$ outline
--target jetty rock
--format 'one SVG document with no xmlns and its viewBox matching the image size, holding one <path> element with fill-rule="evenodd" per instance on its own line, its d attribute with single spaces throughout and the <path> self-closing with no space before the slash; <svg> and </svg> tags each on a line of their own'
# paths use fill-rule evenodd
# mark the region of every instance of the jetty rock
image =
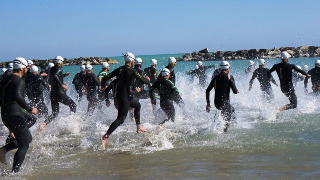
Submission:
<svg viewBox="0 0 320 180">
<path fill-rule="evenodd" d="M 279 48 L 275 47 L 271 49 L 251 49 L 247 50 L 229 51 L 217 51 L 210 53 L 208 49 L 208 48 L 198 51 L 186 54 L 183 55 L 182 58 L 175 58 L 179 61 L 198 61 L 231 60 L 236 60 L 259 59 L 261 58 L 266 59 L 279 59 L 281 56 L 281 52 L 286 51 L 290 54 L 292 58 L 307 57 L 319 57 L 320 55 L 320 47 L 318 46 L 300 46 L 298 47 L 281 47 Z"/>
</svg>

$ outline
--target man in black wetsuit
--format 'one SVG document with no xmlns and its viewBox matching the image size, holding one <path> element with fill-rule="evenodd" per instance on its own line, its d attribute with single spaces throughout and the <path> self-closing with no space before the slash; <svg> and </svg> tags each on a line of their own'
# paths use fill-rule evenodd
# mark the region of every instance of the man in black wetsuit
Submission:
<svg viewBox="0 0 320 180">
<path fill-rule="evenodd" d="M 215 68 L 215 66 L 214 65 L 204 66 L 203 65 L 203 64 L 200 60 L 198 63 L 198 69 L 197 69 L 191 73 L 196 73 L 199 78 L 199 84 L 203 87 L 207 86 L 206 85 L 206 81 L 207 77 L 206 74 L 206 70 L 210 68 Z"/>
<path fill-rule="evenodd" d="M 0 148 L 0 161 L 6 164 L 5 156 L 7 152 L 18 148 L 14 156 L 12 172 L 18 172 L 24 160 L 29 147 L 29 144 L 32 140 L 32 136 L 29 129 L 35 122 L 36 118 L 30 114 L 37 114 L 38 110 L 35 108 L 31 108 L 26 102 L 24 98 L 25 96 L 25 81 L 21 78 L 26 74 L 27 70 L 27 62 L 24 58 L 18 57 L 13 62 L 13 74 L 9 76 L 6 76 L 1 86 L 1 96 L 2 100 L 1 107 L 1 115 L 3 123 L 9 130 L 10 134 L 6 141 L 6 145 Z"/>
<path fill-rule="evenodd" d="M 234 94 L 240 93 L 238 92 L 240 91 L 236 88 L 233 76 L 232 77 L 229 73 L 230 69 L 230 65 L 227 61 L 223 61 L 220 63 L 221 73 L 214 77 L 211 81 L 207 89 L 206 90 L 206 99 L 207 103 L 206 108 L 207 112 L 210 112 L 210 92 L 214 87 L 215 89 L 215 94 L 214 103 L 216 108 L 221 111 L 223 118 L 224 119 L 226 123 L 225 125 L 224 132 L 227 132 L 228 128 L 229 128 L 231 119 L 234 115 L 235 110 L 234 109 L 231 105 L 229 95 L 230 97 L 230 90 L 231 88 Z"/>
<path fill-rule="evenodd" d="M 31 81 L 29 85 L 30 95 L 29 99 L 32 107 L 36 107 L 39 111 L 39 114 L 47 119 L 48 115 L 48 109 L 44 101 L 43 93 L 45 89 L 49 89 L 48 83 L 47 82 L 42 76 L 38 74 L 38 67 L 34 65 L 32 65 L 30 69 L 30 79 Z"/>
<path fill-rule="evenodd" d="M 85 70 L 85 65 L 81 65 L 83 66 L 80 66 L 80 72 L 75 75 L 73 79 L 72 84 L 74 84 L 74 86 L 76 90 L 77 94 L 77 98 L 78 102 L 80 101 L 85 91 L 84 86 L 84 79 L 86 71 Z"/>
<path fill-rule="evenodd" d="M 169 80 L 175 84 L 176 80 L 174 71 L 174 67 L 175 67 L 177 63 L 175 58 L 173 57 L 169 57 L 168 61 L 168 65 L 164 68 L 166 68 L 170 70 L 170 76 Z M 161 79 L 162 77 L 161 73 L 160 75 L 159 73 L 157 80 Z"/>
<path fill-rule="evenodd" d="M 302 70 L 298 68 L 293 64 L 288 63 L 289 58 L 291 57 L 288 52 L 285 51 L 281 53 L 281 58 L 282 62 L 274 65 L 267 73 L 270 80 L 271 76 L 271 72 L 276 71 L 278 75 L 280 82 L 280 87 L 282 92 L 289 98 L 290 104 L 285 105 L 277 109 L 278 112 L 285 110 L 292 109 L 297 107 L 297 97 L 295 93 L 294 88 L 292 81 L 292 71 L 295 70 L 306 76 L 310 77 L 312 77 Z"/>
<path fill-rule="evenodd" d="M 161 122 L 160 124 L 164 124 L 166 122 L 171 120 L 173 123 L 175 120 L 175 109 L 173 104 L 174 98 L 174 96 L 178 96 L 179 97 L 174 99 L 180 99 L 178 100 L 180 101 L 176 103 L 182 103 L 182 99 L 179 94 L 179 91 L 169 79 L 170 75 L 170 70 L 166 68 L 164 68 L 161 72 L 162 78 L 156 81 L 149 90 L 149 94 L 151 99 L 151 103 L 156 106 L 156 99 L 155 95 L 153 91 L 157 88 L 160 96 L 160 105 L 161 109 L 165 112 L 168 118 Z"/>
<path fill-rule="evenodd" d="M 312 75 L 311 76 L 312 89 L 315 94 L 318 95 L 320 94 L 320 60 L 316 60 L 315 63 L 315 67 L 308 71 L 308 74 Z M 307 76 L 306 75 L 304 82 L 305 91 L 308 92 L 307 87 L 307 85 L 309 77 Z"/>
<path fill-rule="evenodd" d="M 144 70 L 145 76 L 150 78 L 150 83 L 153 84 L 154 84 L 157 79 L 158 71 L 156 68 L 157 64 L 157 60 L 155 59 L 151 59 L 150 62 L 150 67 L 145 68 Z"/>
<path fill-rule="evenodd" d="M 63 81 L 63 78 L 69 75 L 70 73 L 68 72 L 64 74 L 62 69 L 63 63 L 63 58 L 60 56 L 56 56 L 54 60 L 54 62 L 55 66 L 50 69 L 49 81 L 51 85 L 51 90 L 50 97 L 52 109 L 52 114 L 46 119 L 44 123 L 40 125 L 40 130 L 43 130 L 47 124 L 57 117 L 59 113 L 59 102 L 63 103 L 65 105 L 69 106 L 71 112 L 75 113 L 76 111 L 76 105 L 74 101 L 69 97 L 66 94 L 66 90 L 67 92 L 68 88 Z"/>
<path fill-rule="evenodd" d="M 97 104 L 97 87 L 101 86 L 100 85 L 100 81 L 97 78 L 93 72 L 93 68 L 92 65 L 88 64 L 86 66 L 86 73 L 84 77 L 84 86 L 86 90 L 87 94 L 88 106 L 87 115 L 92 115 L 93 111 L 94 111 Z"/>
<path fill-rule="evenodd" d="M 260 84 L 260 88 L 263 93 L 263 97 L 264 97 L 269 101 L 274 98 L 273 92 L 271 87 L 270 80 L 268 77 L 267 73 L 269 69 L 267 68 L 265 68 L 265 60 L 263 59 L 259 59 L 258 64 L 259 62 L 259 68 L 258 68 L 254 71 L 251 79 L 249 83 L 249 92 L 252 88 L 252 85 L 255 78 L 257 78 Z M 272 76 L 271 74 L 271 82 L 278 86 L 278 85 Z"/>
<path fill-rule="evenodd" d="M 117 127 L 123 123 L 126 117 L 130 107 L 136 108 L 134 113 L 137 129 L 137 133 L 145 132 L 147 130 L 141 128 L 140 121 L 140 112 L 141 104 L 135 99 L 130 96 L 130 89 L 132 81 L 134 77 L 140 81 L 140 82 L 145 84 L 150 85 L 148 78 L 143 78 L 135 69 L 131 68 L 134 64 L 135 60 L 135 56 L 129 52 L 124 55 L 125 65 L 118 68 L 113 71 L 102 79 L 102 87 L 104 87 L 105 82 L 111 78 L 117 76 L 118 81 L 118 85 L 116 97 L 117 101 L 119 105 L 118 110 L 118 114 L 117 118 L 110 126 L 107 132 L 100 138 L 102 146 L 104 150 L 107 143 L 107 140 L 111 134 Z"/>
<path fill-rule="evenodd" d="M 25 80 L 25 82 L 26 94 L 29 100 L 30 100 L 31 93 L 30 90 L 29 85 L 31 82 L 31 76 L 30 78 L 31 74 L 30 69 L 33 64 L 33 61 L 32 60 L 28 60 L 27 62 L 28 64 L 27 68 L 28 70 L 24 78 Z"/>
</svg>

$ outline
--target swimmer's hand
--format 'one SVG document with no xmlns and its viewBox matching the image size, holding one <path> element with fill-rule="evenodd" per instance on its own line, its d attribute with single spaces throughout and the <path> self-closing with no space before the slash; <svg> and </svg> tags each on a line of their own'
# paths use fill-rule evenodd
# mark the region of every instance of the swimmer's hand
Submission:
<svg viewBox="0 0 320 180">
<path fill-rule="evenodd" d="M 37 108 L 33 108 L 30 113 L 33 114 L 37 115 L 36 114 L 38 113 L 38 109 Z"/>
<path fill-rule="evenodd" d="M 310 78 L 312 76 L 309 74 L 307 74 L 307 77 Z"/>
<path fill-rule="evenodd" d="M 156 100 L 151 100 L 151 104 L 156 105 Z"/>
<path fill-rule="evenodd" d="M 312 89 L 315 90 L 316 88 L 315 84 L 314 86 L 313 84 Z"/>
<path fill-rule="evenodd" d="M 140 127 L 142 126 L 139 124 L 137 124 L 137 132 L 138 134 L 144 132 L 148 131 L 146 130 L 148 129 L 144 129 Z"/>
<path fill-rule="evenodd" d="M 141 88 L 139 87 L 135 87 L 135 89 L 138 93 L 141 92 Z"/>
<path fill-rule="evenodd" d="M 40 131 L 43 131 L 46 125 L 47 125 L 44 121 L 44 123 L 40 125 Z"/>
<path fill-rule="evenodd" d="M 144 78 L 150 81 L 150 78 L 147 76 Z"/>
<path fill-rule="evenodd" d="M 63 75 L 67 76 L 70 75 L 70 72 L 67 72 Z"/>
<path fill-rule="evenodd" d="M 45 73 L 40 74 L 42 77 L 47 76 L 49 76 Z"/>
<path fill-rule="evenodd" d="M 210 110 L 210 105 L 207 104 L 206 109 L 206 110 L 209 114 Z"/>
<path fill-rule="evenodd" d="M 237 89 L 237 94 L 240 93 L 239 89 Z"/>
<path fill-rule="evenodd" d="M 106 101 L 106 105 L 108 108 L 111 104 L 111 102 L 110 101 Z"/>
<path fill-rule="evenodd" d="M 62 86 L 67 92 L 68 88 L 66 85 L 62 85 Z"/>
</svg>

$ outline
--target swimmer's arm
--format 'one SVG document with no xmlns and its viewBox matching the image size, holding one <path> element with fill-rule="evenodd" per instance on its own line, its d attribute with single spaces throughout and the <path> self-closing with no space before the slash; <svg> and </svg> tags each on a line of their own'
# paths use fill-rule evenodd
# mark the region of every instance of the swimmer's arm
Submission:
<svg viewBox="0 0 320 180">
<path fill-rule="evenodd" d="M 249 92 L 251 90 L 253 82 L 257 75 L 256 71 L 254 71 L 251 79 L 249 82 Z"/>
<path fill-rule="evenodd" d="M 155 101 L 156 99 L 154 92 L 153 93 L 154 89 L 155 89 L 159 87 L 159 84 L 157 80 L 153 85 L 153 87 L 152 85 L 149 89 L 149 94 L 151 101 Z"/>
<path fill-rule="evenodd" d="M 33 111 L 32 110 L 32 109 L 26 102 L 23 95 L 22 94 L 23 87 L 24 88 L 26 87 L 22 85 L 24 83 L 20 82 L 18 84 L 17 82 L 17 87 L 15 88 L 14 93 L 15 100 L 21 107 L 29 112 Z"/>
<path fill-rule="evenodd" d="M 215 82 L 215 78 L 213 78 L 210 83 L 206 90 L 206 96 L 207 106 L 210 106 L 210 92 L 213 88 L 215 83 L 213 82 Z"/>
<path fill-rule="evenodd" d="M 307 76 L 308 74 L 304 71 L 300 69 L 295 65 L 293 65 L 293 69 L 294 69 L 304 75 Z"/>
<path fill-rule="evenodd" d="M 233 76 L 231 76 L 230 82 L 230 86 L 234 94 L 235 94 L 239 93 L 238 89 L 236 87 L 235 82 Z"/>
<path fill-rule="evenodd" d="M 271 77 L 271 73 L 277 69 L 277 65 L 274 65 L 271 69 L 267 71 L 267 76 L 269 80 Z"/>
<path fill-rule="evenodd" d="M 111 89 L 112 89 L 114 84 L 112 83 L 105 89 L 105 93 L 106 101 L 109 101 L 109 93 Z"/>
</svg>

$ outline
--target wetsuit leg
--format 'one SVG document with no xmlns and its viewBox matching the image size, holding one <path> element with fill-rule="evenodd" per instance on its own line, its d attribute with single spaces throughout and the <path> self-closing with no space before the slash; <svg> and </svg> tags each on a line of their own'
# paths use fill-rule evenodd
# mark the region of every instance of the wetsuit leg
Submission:
<svg viewBox="0 0 320 180">
<path fill-rule="evenodd" d="M 95 94 L 91 94 L 89 95 L 88 93 L 87 97 L 88 103 L 88 108 L 87 113 L 88 115 L 92 115 L 95 109 L 97 100 L 95 96 Z"/>
<path fill-rule="evenodd" d="M 175 109 L 173 103 L 173 101 L 171 100 L 165 99 L 167 100 L 162 100 L 160 101 L 160 105 L 161 109 L 165 112 L 168 118 L 169 119 L 166 119 L 159 124 L 164 124 L 166 122 L 170 120 L 173 122 L 175 121 Z"/>
<path fill-rule="evenodd" d="M 14 172 L 18 172 L 24 160 L 24 159 L 29 147 L 29 143 L 32 141 L 32 137 L 30 132 L 28 129 L 27 125 L 23 116 L 23 114 L 20 115 L 22 116 L 12 115 L 14 116 L 3 117 L 4 124 L 7 126 L 11 133 L 12 131 L 15 136 L 15 140 L 11 137 L 7 139 L 7 143 L 4 147 L 4 148 L 7 152 L 12 150 L 18 148 L 14 156 L 13 166 L 12 171 Z"/>
<path fill-rule="evenodd" d="M 270 101 L 274 99 L 273 91 L 272 91 L 271 87 L 269 88 L 265 88 L 261 89 L 263 94 L 263 97 L 268 101 Z"/>
<path fill-rule="evenodd" d="M 64 94 L 60 94 L 61 103 L 63 103 L 65 105 L 69 106 L 71 112 L 75 113 L 76 111 L 76 105 L 75 103 L 70 97 L 63 93 Z"/>
<path fill-rule="evenodd" d="M 137 99 L 133 98 L 132 98 L 130 102 L 130 107 L 133 108 L 134 108 L 134 116 L 135 118 L 136 124 L 140 124 L 140 113 L 141 105 Z"/>
<path fill-rule="evenodd" d="M 223 116 L 224 121 L 226 122 L 224 130 L 224 132 L 228 132 L 227 131 L 230 125 L 230 123 L 232 116 L 234 116 L 235 111 L 233 107 L 231 106 L 229 102 L 226 102 L 224 106 L 223 105 L 222 110 L 221 112 Z"/>
<path fill-rule="evenodd" d="M 125 97 L 117 97 L 118 107 L 118 114 L 117 118 L 110 126 L 107 132 L 107 135 L 111 135 L 114 130 L 120 125 L 123 123 L 126 117 L 130 107 L 130 101 Z"/>
</svg>

